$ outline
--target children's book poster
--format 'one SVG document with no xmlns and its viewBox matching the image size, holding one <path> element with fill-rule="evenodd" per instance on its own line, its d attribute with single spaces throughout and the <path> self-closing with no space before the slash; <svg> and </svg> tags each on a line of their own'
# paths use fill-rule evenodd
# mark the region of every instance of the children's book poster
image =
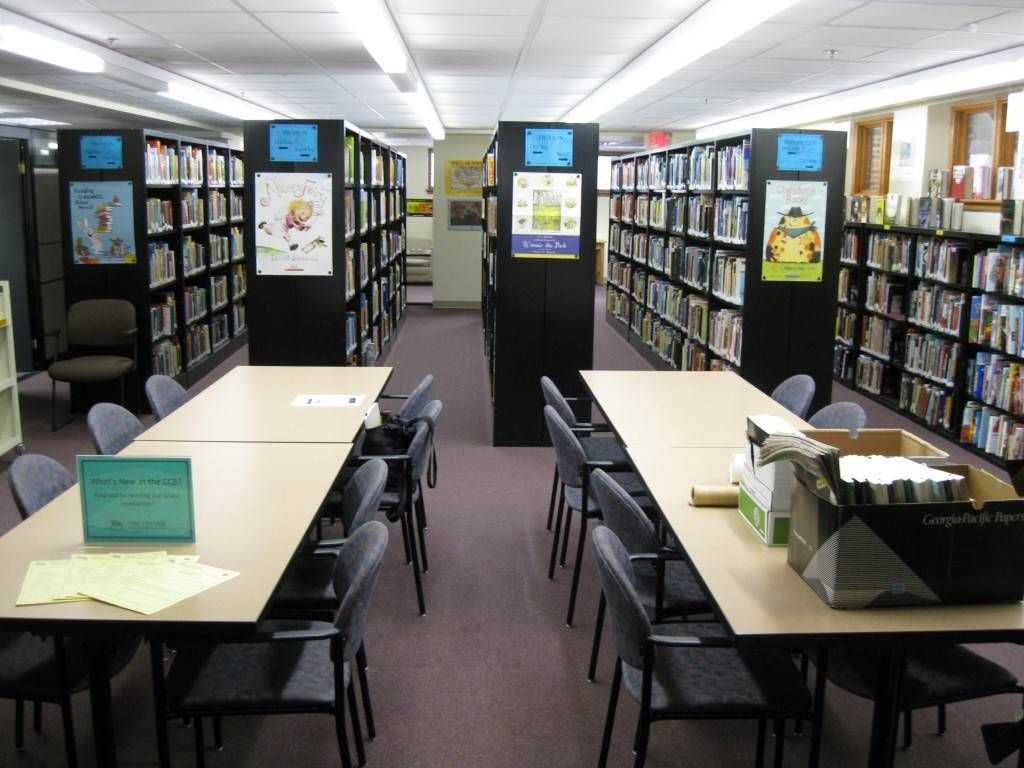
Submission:
<svg viewBox="0 0 1024 768">
<path fill-rule="evenodd" d="M 269 276 L 329 276 L 333 274 L 332 233 L 332 173 L 255 173 L 256 195 L 256 258 L 257 274 Z"/>
<path fill-rule="evenodd" d="M 132 181 L 109 181 L 79 182 L 73 181 L 68 183 L 71 217 L 71 241 L 73 249 L 73 263 L 82 265 L 101 264 L 136 264 Z"/>
<path fill-rule="evenodd" d="M 761 281 L 790 282 L 822 282 L 826 219 L 827 181 L 766 180 L 763 257 Z"/>
<path fill-rule="evenodd" d="M 518 172 L 513 174 L 512 254 L 514 258 L 576 259 L 580 258 L 580 224 L 582 193 L 582 175 L 575 173 Z"/>
</svg>

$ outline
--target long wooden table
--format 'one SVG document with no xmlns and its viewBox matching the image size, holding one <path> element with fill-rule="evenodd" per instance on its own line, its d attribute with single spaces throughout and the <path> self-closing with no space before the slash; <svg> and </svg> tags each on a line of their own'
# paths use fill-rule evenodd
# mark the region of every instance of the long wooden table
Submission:
<svg viewBox="0 0 1024 768">
<path fill-rule="evenodd" d="M 353 442 L 361 426 L 367 409 L 378 399 L 394 369 L 387 367 L 238 366 L 171 414 L 148 429 L 137 439 L 145 441 L 195 441 L 317 443 Z M 297 395 L 360 394 L 363 400 L 357 406 L 325 407 L 291 405 Z"/>
<path fill-rule="evenodd" d="M 626 445 L 627 452 L 650 496 L 657 504 L 737 643 L 825 649 L 837 643 L 859 642 L 885 648 L 873 716 L 869 766 L 887 768 L 893 764 L 899 673 L 902 656 L 909 645 L 929 642 L 989 642 L 1024 639 L 1024 604 L 1016 604 L 841 610 L 830 609 L 787 563 L 785 548 L 766 547 L 734 508 L 692 507 L 688 504 L 693 484 L 728 485 L 730 456 L 745 446 L 745 418 L 750 413 L 779 413 L 764 401 L 771 399 L 733 374 L 586 371 L 581 373 L 602 411 Z M 794 416 L 781 414 L 795 427 L 807 426 Z"/>
</svg>

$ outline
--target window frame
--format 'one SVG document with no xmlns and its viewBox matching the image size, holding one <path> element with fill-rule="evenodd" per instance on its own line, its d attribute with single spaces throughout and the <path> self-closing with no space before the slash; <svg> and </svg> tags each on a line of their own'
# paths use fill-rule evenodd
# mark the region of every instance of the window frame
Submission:
<svg viewBox="0 0 1024 768">
<path fill-rule="evenodd" d="M 428 147 L 427 170 L 428 182 L 425 192 L 431 194 L 435 193 L 434 192 L 435 155 L 433 147 Z"/>
<path fill-rule="evenodd" d="M 888 193 L 892 145 L 893 121 L 892 115 L 869 120 L 859 121 L 854 124 L 856 146 L 854 168 L 854 182 L 850 193 L 857 195 L 884 195 Z M 883 129 L 882 148 L 882 163 L 879 189 L 869 189 L 861 187 L 867 166 L 870 161 L 867 137 L 869 131 L 879 127 Z"/>
<path fill-rule="evenodd" d="M 995 200 L 997 177 L 996 168 L 1003 166 L 1014 166 L 1014 160 L 1016 136 L 1006 133 L 1006 122 L 1008 94 L 988 99 L 951 105 L 949 167 L 968 164 L 967 149 L 968 119 L 971 115 L 989 111 L 993 112 L 992 168 L 988 198 L 979 200 L 968 200 L 974 203 L 983 203 Z"/>
</svg>

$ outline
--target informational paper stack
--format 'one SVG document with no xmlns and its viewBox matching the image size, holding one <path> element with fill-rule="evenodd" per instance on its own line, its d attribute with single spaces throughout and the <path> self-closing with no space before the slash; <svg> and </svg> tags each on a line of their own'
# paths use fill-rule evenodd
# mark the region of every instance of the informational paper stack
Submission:
<svg viewBox="0 0 1024 768">
<path fill-rule="evenodd" d="M 748 449 L 745 453 L 739 480 L 739 512 L 765 543 L 774 546 L 785 546 L 788 540 L 790 496 L 794 481 L 792 469 L 788 462 L 763 465 L 761 461 L 762 446 L 770 435 L 787 435 L 800 436 L 800 432 L 779 417 L 770 415 L 754 415 L 747 418 Z"/>
<path fill-rule="evenodd" d="M 163 551 L 139 553 L 74 554 L 69 560 L 34 561 L 30 563 L 17 602 L 17 606 L 64 603 L 75 601 L 96 600 L 147 615 L 155 613 L 237 576 L 238 572 L 213 567 L 199 562 L 197 555 L 170 555 Z"/>
</svg>

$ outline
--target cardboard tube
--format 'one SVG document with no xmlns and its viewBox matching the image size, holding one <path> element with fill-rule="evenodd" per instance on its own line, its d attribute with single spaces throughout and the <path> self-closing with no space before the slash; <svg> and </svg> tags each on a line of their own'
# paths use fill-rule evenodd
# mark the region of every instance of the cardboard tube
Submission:
<svg viewBox="0 0 1024 768">
<path fill-rule="evenodd" d="M 691 491 L 691 506 L 705 506 L 738 507 L 738 486 L 706 486 L 694 485 Z"/>
</svg>

